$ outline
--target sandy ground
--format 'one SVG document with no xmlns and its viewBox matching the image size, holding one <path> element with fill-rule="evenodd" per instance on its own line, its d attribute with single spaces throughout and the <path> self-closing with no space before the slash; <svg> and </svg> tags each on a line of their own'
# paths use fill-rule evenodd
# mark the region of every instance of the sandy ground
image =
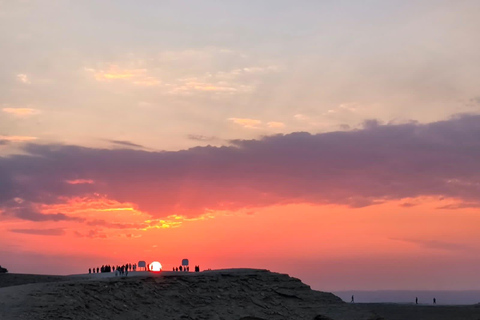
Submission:
<svg viewBox="0 0 480 320">
<path fill-rule="evenodd" d="M 208 271 L 199 273 L 165 272 L 158 274 L 146 272 L 129 273 L 129 277 L 117 277 L 113 274 L 90 274 L 66 276 L 45 276 L 10 274 L 0 275 L 0 320 L 33 319 L 202 319 L 224 319 L 247 320 L 280 319 L 339 320 L 395 320 L 400 319 L 417 320 L 457 320 L 480 320 L 480 306 L 423 306 L 392 304 L 347 304 L 331 293 L 315 291 L 297 279 L 264 270 L 242 269 Z"/>
</svg>

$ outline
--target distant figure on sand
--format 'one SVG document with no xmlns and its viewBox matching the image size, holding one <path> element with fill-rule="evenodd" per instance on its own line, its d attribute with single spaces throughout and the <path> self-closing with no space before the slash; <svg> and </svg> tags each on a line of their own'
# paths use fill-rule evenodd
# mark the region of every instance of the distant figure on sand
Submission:
<svg viewBox="0 0 480 320">
<path fill-rule="evenodd" d="M 354 303 L 354 295 L 352 295 L 351 299 L 351 303 Z"/>
<path fill-rule="evenodd" d="M 416 297 L 415 302 L 415 304 L 418 304 L 418 297 Z"/>
<path fill-rule="evenodd" d="M 433 304 L 436 304 L 436 298 L 433 298 Z"/>
</svg>

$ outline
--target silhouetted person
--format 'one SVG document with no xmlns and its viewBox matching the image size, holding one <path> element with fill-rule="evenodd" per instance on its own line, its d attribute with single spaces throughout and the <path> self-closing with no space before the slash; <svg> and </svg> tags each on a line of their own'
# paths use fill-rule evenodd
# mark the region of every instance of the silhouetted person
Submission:
<svg viewBox="0 0 480 320">
<path fill-rule="evenodd" d="M 436 298 L 433 298 L 433 304 L 436 304 Z"/>
<path fill-rule="evenodd" d="M 417 305 L 418 303 L 418 297 L 416 297 L 415 302 Z"/>
<path fill-rule="evenodd" d="M 351 299 L 351 303 L 354 303 L 354 295 L 352 295 Z"/>
<path fill-rule="evenodd" d="M 89 273 L 90 275 L 91 273 L 91 268 L 88 269 Z"/>
<path fill-rule="evenodd" d="M 99 268 L 97 266 L 96 272 L 99 273 Z"/>
<path fill-rule="evenodd" d="M 178 272 L 178 267 L 177 268 L 176 266 L 175 271 Z"/>
</svg>

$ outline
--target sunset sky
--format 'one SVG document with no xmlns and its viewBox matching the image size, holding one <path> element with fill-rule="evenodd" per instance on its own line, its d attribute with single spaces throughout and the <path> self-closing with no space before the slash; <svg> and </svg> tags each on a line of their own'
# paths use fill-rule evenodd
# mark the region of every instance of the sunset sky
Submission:
<svg viewBox="0 0 480 320">
<path fill-rule="evenodd" d="M 186 258 L 203 269 L 242 267 L 263 268 L 290 274 L 319 290 L 378 289 L 480 289 L 480 65 L 480 2 L 476 0 L 256 1 L 106 1 L 0 0 L 0 265 L 18 273 L 66 274 L 83 273 L 93 266 L 159 260 L 168 271 Z"/>
</svg>

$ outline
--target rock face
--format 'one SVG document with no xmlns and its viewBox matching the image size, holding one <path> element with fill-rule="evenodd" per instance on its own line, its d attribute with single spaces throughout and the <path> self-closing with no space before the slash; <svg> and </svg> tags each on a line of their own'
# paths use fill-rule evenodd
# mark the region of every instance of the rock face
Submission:
<svg viewBox="0 0 480 320">
<path fill-rule="evenodd" d="M 223 319 L 246 320 L 277 319 L 304 319 L 315 320 L 342 319 L 360 320 L 375 319 L 369 311 L 358 308 L 354 305 L 344 303 L 341 299 L 330 293 L 314 291 L 297 279 L 284 275 L 261 270 L 242 269 L 209 272 L 143 277 L 113 278 L 98 280 L 85 280 L 29 285 L 33 286 L 21 300 L 21 305 L 9 304 L 2 308 L 2 295 L 0 290 L 0 319 L 169 319 Z M 3 294 L 9 290 L 25 286 L 3 288 Z"/>
</svg>

